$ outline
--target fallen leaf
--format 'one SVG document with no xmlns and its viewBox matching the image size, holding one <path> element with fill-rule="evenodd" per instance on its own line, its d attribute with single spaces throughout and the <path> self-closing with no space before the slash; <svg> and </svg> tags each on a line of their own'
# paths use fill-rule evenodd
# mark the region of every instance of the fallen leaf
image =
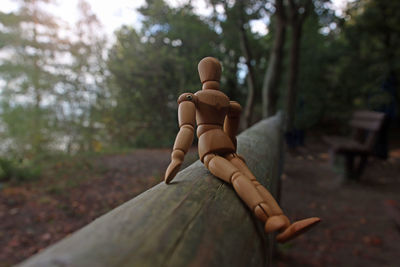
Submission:
<svg viewBox="0 0 400 267">
<path fill-rule="evenodd" d="M 43 234 L 40 238 L 41 240 L 46 241 L 50 240 L 51 238 L 51 234 L 50 233 L 47 233 Z"/>
</svg>

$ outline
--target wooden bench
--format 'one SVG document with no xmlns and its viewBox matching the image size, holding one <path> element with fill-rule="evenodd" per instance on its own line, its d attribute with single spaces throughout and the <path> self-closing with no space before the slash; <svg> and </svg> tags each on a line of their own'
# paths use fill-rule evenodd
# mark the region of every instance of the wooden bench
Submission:
<svg viewBox="0 0 400 267">
<path fill-rule="evenodd" d="M 352 133 L 351 137 L 329 136 L 324 136 L 324 141 L 328 143 L 331 147 L 331 151 L 333 155 L 340 154 L 344 155 L 346 159 L 346 172 L 345 174 L 346 178 L 356 179 L 360 177 L 366 165 L 369 156 L 373 154 L 373 149 L 377 139 L 380 130 L 383 124 L 385 115 L 383 113 L 363 110 L 354 112 L 350 121 L 349 124 L 352 129 Z M 354 161 L 358 159 L 358 164 Z"/>
</svg>

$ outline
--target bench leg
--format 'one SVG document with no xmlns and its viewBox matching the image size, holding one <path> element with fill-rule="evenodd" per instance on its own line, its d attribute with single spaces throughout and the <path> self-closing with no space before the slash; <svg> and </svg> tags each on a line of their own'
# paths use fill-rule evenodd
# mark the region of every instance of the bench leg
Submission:
<svg viewBox="0 0 400 267">
<path fill-rule="evenodd" d="M 352 154 L 348 154 L 344 157 L 346 157 L 346 161 L 345 178 L 348 179 L 355 179 L 354 166 L 354 155 Z"/>
<path fill-rule="evenodd" d="M 329 153 L 329 157 L 330 165 L 333 167 L 335 164 L 336 154 L 335 150 L 331 148 L 328 153 Z"/>
<path fill-rule="evenodd" d="M 360 157 L 360 161 L 358 165 L 356 175 L 358 180 L 361 176 L 366 166 L 368 160 L 368 156 L 364 155 L 363 155 L 361 156 Z"/>
</svg>

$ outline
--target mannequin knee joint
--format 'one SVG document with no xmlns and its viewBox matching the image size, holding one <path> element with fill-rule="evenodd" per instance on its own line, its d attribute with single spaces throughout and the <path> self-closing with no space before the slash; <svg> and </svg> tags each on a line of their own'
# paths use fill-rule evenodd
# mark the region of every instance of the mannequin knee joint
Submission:
<svg viewBox="0 0 400 267">
<path fill-rule="evenodd" d="M 215 154 L 207 154 L 204 158 L 204 164 L 208 170 L 208 168 L 209 164 L 211 160 L 215 157 Z"/>
<path fill-rule="evenodd" d="M 233 173 L 230 179 L 231 183 L 235 182 L 233 181 L 236 180 L 239 176 L 243 175 L 239 172 L 241 171 L 237 171 Z"/>
</svg>

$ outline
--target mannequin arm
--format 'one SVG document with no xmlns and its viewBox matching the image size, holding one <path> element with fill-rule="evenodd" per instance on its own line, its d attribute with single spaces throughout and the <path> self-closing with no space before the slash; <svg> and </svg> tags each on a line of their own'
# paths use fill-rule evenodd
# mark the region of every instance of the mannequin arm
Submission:
<svg viewBox="0 0 400 267">
<path fill-rule="evenodd" d="M 192 143 L 194 138 L 195 117 L 196 111 L 195 100 L 195 96 L 192 94 L 184 94 L 179 97 L 178 102 L 179 103 L 178 114 L 179 125 L 180 129 L 176 137 L 171 156 L 171 161 L 166 171 L 164 179 L 167 184 L 173 179 L 179 170 L 186 154 Z"/>
<path fill-rule="evenodd" d="M 237 132 L 239 127 L 240 115 L 242 109 L 239 103 L 235 101 L 230 101 L 230 105 L 229 110 L 224 122 L 224 131 L 230 138 L 234 144 L 236 149 L 237 144 L 236 137 Z"/>
</svg>

